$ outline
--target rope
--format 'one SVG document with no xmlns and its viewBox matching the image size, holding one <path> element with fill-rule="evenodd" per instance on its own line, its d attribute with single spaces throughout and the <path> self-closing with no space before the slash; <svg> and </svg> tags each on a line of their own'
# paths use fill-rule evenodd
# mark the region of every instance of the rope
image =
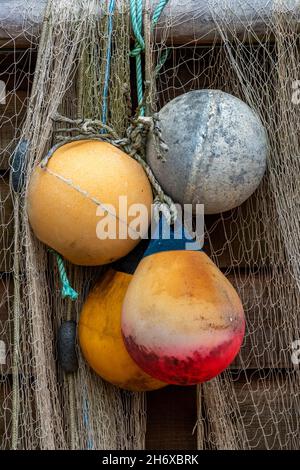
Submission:
<svg viewBox="0 0 300 470">
<path fill-rule="evenodd" d="M 160 0 L 155 10 L 154 11 L 152 18 L 152 29 L 154 28 L 158 21 L 165 7 L 169 1 L 170 0 Z"/>
<path fill-rule="evenodd" d="M 162 204 L 166 205 L 164 210 L 170 214 L 166 218 L 171 222 L 175 222 L 177 215 L 177 210 L 175 205 L 171 198 L 165 194 L 144 157 L 146 142 L 149 131 L 153 131 L 158 153 L 163 160 L 167 147 L 161 138 L 160 130 L 156 122 L 158 116 L 148 117 L 138 116 L 134 118 L 126 131 L 126 137 L 120 138 L 114 129 L 98 120 L 91 120 L 73 119 L 56 114 L 51 118 L 57 122 L 62 122 L 70 124 L 72 128 L 60 128 L 56 130 L 56 133 L 76 132 L 77 135 L 73 137 L 67 136 L 59 136 L 59 141 L 48 153 L 40 164 L 41 168 L 45 168 L 53 154 L 57 149 L 67 143 L 82 140 L 98 140 L 107 142 L 121 149 L 141 164 L 152 186 L 155 195 L 154 204 L 158 208 L 154 212 L 154 216 L 160 208 L 162 211 Z M 143 105 L 146 95 L 144 95 L 141 105 Z M 101 133 L 104 129 L 105 133 Z"/>
<path fill-rule="evenodd" d="M 130 57 L 135 57 L 136 65 L 136 79 L 137 93 L 138 105 L 140 108 L 140 115 L 143 116 L 145 115 L 145 108 L 141 104 L 143 100 L 143 82 L 142 61 L 141 54 L 145 49 L 145 43 L 144 39 L 142 35 L 143 21 L 143 0 L 130 0 L 130 11 L 132 28 L 134 33 L 136 42 L 134 48 L 130 53 Z M 160 0 L 157 6 L 154 11 L 152 18 L 151 25 L 151 29 L 152 31 L 159 19 L 163 10 L 167 4 L 169 0 Z M 167 58 L 167 55 L 164 59 L 159 68 L 161 67 Z M 167 54 L 170 52 L 167 50 Z"/>
<path fill-rule="evenodd" d="M 108 37 L 106 53 L 106 65 L 105 70 L 104 85 L 102 99 L 102 120 L 105 125 L 107 121 L 107 105 L 108 97 L 109 83 L 110 75 L 111 53 L 112 38 L 113 26 L 113 17 L 115 5 L 115 0 L 110 0 L 109 8 L 108 13 L 108 28 L 107 35 Z"/>
<path fill-rule="evenodd" d="M 55 255 L 59 272 L 60 279 L 62 287 L 61 290 L 61 294 L 63 299 L 68 298 L 72 300 L 77 300 L 78 296 L 78 294 L 71 286 L 69 282 L 65 268 L 63 259 L 58 253 L 51 249 L 50 252 L 51 252 Z"/>
<path fill-rule="evenodd" d="M 135 57 L 136 65 L 136 82 L 137 90 L 138 106 L 140 106 L 140 115 L 144 116 L 145 112 L 144 108 L 141 104 L 143 100 L 143 82 L 142 61 L 141 54 L 145 48 L 145 43 L 142 34 L 143 12 L 143 0 L 130 0 L 130 8 L 131 22 L 133 30 L 136 40 L 134 48 L 130 53 L 131 57 Z"/>
</svg>

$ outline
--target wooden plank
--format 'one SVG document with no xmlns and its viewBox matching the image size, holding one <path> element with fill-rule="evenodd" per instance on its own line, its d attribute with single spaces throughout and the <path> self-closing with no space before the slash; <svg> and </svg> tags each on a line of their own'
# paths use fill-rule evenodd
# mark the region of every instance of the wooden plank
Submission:
<svg viewBox="0 0 300 470">
<path fill-rule="evenodd" d="M 203 406 L 206 411 L 206 423 L 205 448 L 222 450 L 226 449 L 261 450 L 272 450 L 295 449 L 299 447 L 300 432 L 299 425 L 298 394 L 296 397 L 294 388 L 297 377 L 296 373 L 292 379 L 292 373 L 281 370 L 254 370 L 232 375 L 231 380 L 221 378 L 202 384 L 203 394 Z"/>
<path fill-rule="evenodd" d="M 156 32 L 156 41 L 159 42 L 163 39 L 169 44 L 179 45 L 186 44 L 210 44 L 216 41 L 221 41 L 221 36 L 216 21 L 223 26 L 224 30 L 227 28 L 229 32 L 234 31 L 235 36 L 246 42 L 262 40 L 270 37 L 270 26 L 274 17 L 274 12 L 285 12 L 290 20 L 299 26 L 300 12 L 299 2 L 293 1 L 288 4 L 279 4 L 274 0 L 267 1 L 263 0 L 251 0 L 251 2 L 244 0 L 215 0 L 212 2 L 205 0 L 186 0 L 183 2 L 179 0 L 170 0 L 168 4 L 164 9 L 159 21 Z"/>
<path fill-rule="evenodd" d="M 213 18 L 223 19 L 234 28 L 238 37 L 248 40 L 251 36 L 249 31 L 253 31 L 252 37 L 261 39 L 266 35 L 267 26 L 270 22 L 274 11 L 285 11 L 297 25 L 300 17 L 300 7 L 297 1 L 291 2 L 278 6 L 275 0 L 266 1 L 262 0 L 227 0 L 224 5 L 224 0 L 215 0 L 212 7 L 206 0 L 170 0 L 162 14 L 157 27 L 156 38 L 158 42 L 163 38 L 167 38 L 168 43 L 177 44 L 183 44 L 195 42 L 202 43 L 210 43 L 221 38 Z M 27 45 L 31 42 L 36 42 L 39 36 L 45 8 L 46 0 L 0 0 L 0 39 L 8 44 L 13 42 L 20 45 Z M 57 8 L 65 9 L 67 0 L 57 3 Z M 151 3 L 152 12 L 159 1 L 156 0 Z M 99 15 L 102 9 L 98 5 L 95 14 Z"/>
<path fill-rule="evenodd" d="M 293 369 L 290 350 L 291 346 L 288 334 L 285 337 L 286 327 L 286 317 L 283 312 L 283 308 L 280 295 L 276 290 L 276 286 L 271 273 L 263 272 L 258 272 L 256 276 L 249 276 L 245 273 L 231 274 L 227 276 L 228 279 L 236 289 L 240 296 L 244 308 L 246 320 L 246 330 L 244 342 L 239 355 L 231 365 L 231 369 L 239 369 L 286 368 Z"/>
<path fill-rule="evenodd" d="M 256 194 L 238 208 L 223 214 L 205 215 L 205 239 L 204 250 L 213 260 L 219 268 L 261 268 L 270 265 L 270 259 L 268 253 L 267 239 L 264 235 L 266 228 L 263 223 L 261 214 L 259 211 Z"/>
<path fill-rule="evenodd" d="M 274 450 L 294 449 L 299 448 L 299 443 L 300 435 L 298 423 L 299 419 L 299 411 L 297 405 L 297 399 L 291 385 L 291 378 L 283 371 L 270 372 L 264 371 L 253 371 L 252 374 L 248 373 L 246 377 L 242 377 L 234 383 L 234 389 L 239 406 L 240 414 L 240 422 L 243 426 L 245 431 L 244 446 L 248 446 L 250 449 L 261 450 L 267 449 Z M 286 409 L 281 408 L 283 403 L 285 403 Z"/>
<path fill-rule="evenodd" d="M 160 390 L 147 393 L 147 421 L 146 448 L 154 450 L 191 450 L 197 448 L 197 437 L 196 430 L 193 434 L 197 418 L 196 387 L 183 387 L 169 386 Z"/>
</svg>

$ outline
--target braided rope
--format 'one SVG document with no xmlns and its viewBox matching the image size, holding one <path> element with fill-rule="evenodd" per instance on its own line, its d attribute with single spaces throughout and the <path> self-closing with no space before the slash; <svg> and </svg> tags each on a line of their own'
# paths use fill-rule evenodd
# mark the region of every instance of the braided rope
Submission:
<svg viewBox="0 0 300 470">
<path fill-rule="evenodd" d="M 134 48 L 130 53 L 130 57 L 135 57 L 136 63 L 136 82 L 137 90 L 138 106 L 140 106 L 142 102 L 143 98 L 143 82 L 142 61 L 141 54 L 145 49 L 145 43 L 144 39 L 142 35 L 143 23 L 143 0 L 130 0 L 130 11 L 132 28 L 134 33 L 136 42 Z M 156 25 L 160 17 L 162 12 L 169 0 L 160 0 L 160 1 L 154 11 L 152 18 L 151 25 L 151 30 Z M 145 110 L 143 106 L 140 109 L 140 115 L 144 116 Z M 160 69 L 167 57 L 167 55 L 162 59 L 160 65 Z M 167 54 L 170 52 L 167 50 Z"/>
<path fill-rule="evenodd" d="M 68 298 L 74 301 L 78 299 L 78 294 L 71 286 L 69 282 L 65 268 L 63 259 L 58 253 L 51 249 L 49 251 L 53 253 L 55 256 L 57 263 L 60 278 L 61 284 L 61 294 L 63 299 Z"/>
<path fill-rule="evenodd" d="M 96 140 L 108 142 L 116 147 L 121 149 L 141 164 L 152 186 L 155 197 L 153 205 L 161 208 L 161 203 L 166 205 L 165 212 L 169 211 L 169 216 L 165 216 L 170 223 L 175 221 L 177 216 L 177 210 L 175 205 L 171 198 L 165 194 L 144 157 L 146 142 L 148 134 L 151 131 L 154 135 L 158 153 L 163 160 L 163 154 L 167 151 L 167 147 L 161 138 L 159 128 L 156 123 L 157 116 L 149 117 L 139 116 L 132 119 L 131 123 L 126 132 L 126 136 L 122 138 L 109 126 L 98 120 L 86 119 L 88 120 L 76 119 L 71 119 L 67 117 L 56 114 L 51 118 L 56 122 L 63 122 L 73 126 L 69 128 L 58 128 L 55 133 L 76 132 L 76 136 L 58 136 L 59 142 L 51 148 L 40 164 L 41 168 L 45 168 L 53 154 L 56 150 L 67 143 L 83 140 Z"/>
<path fill-rule="evenodd" d="M 131 57 L 135 57 L 136 65 L 136 82 L 137 90 L 138 106 L 140 106 L 143 100 L 143 81 L 142 62 L 141 53 L 145 48 L 145 43 L 142 34 L 142 26 L 143 4 L 143 0 L 130 0 L 130 8 L 131 22 L 134 33 L 136 40 L 134 48 L 130 53 Z M 145 112 L 144 107 L 141 107 L 140 114 L 143 116 Z"/>
</svg>

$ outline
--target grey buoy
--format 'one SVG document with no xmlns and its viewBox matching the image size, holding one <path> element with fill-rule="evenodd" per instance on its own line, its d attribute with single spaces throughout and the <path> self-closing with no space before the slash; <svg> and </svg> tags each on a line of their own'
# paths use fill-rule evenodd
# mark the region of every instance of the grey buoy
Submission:
<svg viewBox="0 0 300 470">
<path fill-rule="evenodd" d="M 76 323 L 73 321 L 64 321 L 61 325 L 58 332 L 57 343 L 58 357 L 58 361 L 64 371 L 68 373 L 76 372 L 78 368 L 78 361 L 76 351 Z"/>
<path fill-rule="evenodd" d="M 206 214 L 220 213 L 241 205 L 256 189 L 261 181 L 265 171 L 268 151 L 268 141 L 266 132 L 257 114 L 245 103 L 236 97 L 218 90 L 199 90 L 186 93 L 172 100 L 163 107 L 158 114 L 159 119 L 158 124 L 161 132 L 161 136 L 168 149 L 163 160 L 157 152 L 157 142 L 155 143 L 153 133 L 149 137 L 147 147 L 147 161 L 165 192 L 172 197 L 174 201 L 183 204 L 204 204 L 204 210 Z"/>
</svg>

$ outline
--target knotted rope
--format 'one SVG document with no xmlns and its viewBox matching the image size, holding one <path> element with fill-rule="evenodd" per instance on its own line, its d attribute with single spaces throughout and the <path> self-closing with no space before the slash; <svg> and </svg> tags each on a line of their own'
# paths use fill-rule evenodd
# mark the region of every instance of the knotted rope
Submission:
<svg viewBox="0 0 300 470">
<path fill-rule="evenodd" d="M 162 153 L 166 152 L 167 148 L 165 144 L 161 139 L 156 122 L 157 116 L 153 117 L 148 117 L 140 116 L 133 119 L 126 132 L 125 137 L 121 138 L 111 127 L 98 120 L 86 119 L 88 120 L 76 119 L 71 119 L 67 117 L 56 114 L 51 118 L 56 122 L 62 122 L 70 125 L 72 127 L 57 129 L 56 133 L 65 133 L 76 132 L 76 136 L 57 136 L 58 143 L 52 147 L 40 164 L 41 168 L 45 168 L 53 154 L 56 150 L 67 143 L 83 140 L 97 140 L 107 142 L 121 149 L 137 161 L 143 168 L 152 186 L 155 198 L 154 201 L 154 215 L 156 218 L 159 211 L 163 211 L 168 221 L 172 223 L 175 221 L 177 214 L 176 206 L 170 197 L 166 195 L 154 175 L 151 169 L 144 159 L 145 145 L 149 131 L 153 132 L 158 150 L 162 158 L 164 158 Z"/>
<path fill-rule="evenodd" d="M 130 12 L 132 28 L 135 36 L 135 42 L 134 49 L 130 53 L 130 57 L 135 57 L 136 67 L 136 80 L 138 104 L 141 116 L 144 116 L 145 112 L 144 106 L 141 106 L 143 99 L 143 82 L 142 59 L 142 53 L 145 49 L 145 43 L 142 32 L 143 28 L 143 0 L 130 0 Z M 162 12 L 169 0 L 160 0 L 154 11 L 151 22 L 151 29 L 152 31 L 159 19 Z M 158 72 L 166 60 L 169 52 L 168 49 L 161 58 L 160 62 L 154 72 Z"/>
</svg>

